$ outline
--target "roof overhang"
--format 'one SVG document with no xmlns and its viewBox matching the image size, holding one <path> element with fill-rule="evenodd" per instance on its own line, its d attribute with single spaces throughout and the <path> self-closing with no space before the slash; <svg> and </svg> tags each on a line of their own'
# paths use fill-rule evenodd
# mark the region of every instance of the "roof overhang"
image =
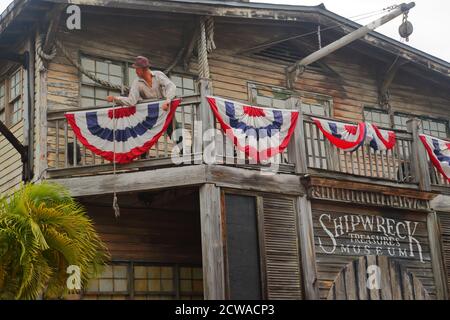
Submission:
<svg viewBox="0 0 450 320">
<path fill-rule="evenodd" d="M 327 10 L 323 5 L 315 6 L 300 6 L 269 4 L 263 3 L 207 0 L 129 0 L 125 1 L 117 0 L 15 0 L 2 15 L 0 22 L 0 35 L 28 3 L 48 3 L 73 4 L 87 6 L 97 6 L 122 9 L 189 14 L 196 15 L 209 15 L 213 16 L 246 19 L 254 19 L 278 21 L 319 23 L 323 25 L 334 25 L 339 24 L 342 32 L 348 33 L 358 29 L 361 25 Z M 450 63 L 376 32 L 369 32 L 361 41 L 418 65 L 424 69 L 439 73 L 450 80 Z"/>
</svg>

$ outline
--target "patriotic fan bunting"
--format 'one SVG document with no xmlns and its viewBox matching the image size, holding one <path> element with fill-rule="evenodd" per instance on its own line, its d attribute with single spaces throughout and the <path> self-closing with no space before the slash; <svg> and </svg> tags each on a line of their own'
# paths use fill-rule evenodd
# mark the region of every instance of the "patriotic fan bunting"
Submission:
<svg viewBox="0 0 450 320">
<path fill-rule="evenodd" d="M 338 148 L 342 149 L 345 151 L 353 151 L 357 149 L 364 143 L 366 136 L 366 127 L 363 122 L 357 125 L 338 122 L 333 120 L 329 120 L 316 118 L 311 118 L 314 122 L 329 141 Z"/>
<path fill-rule="evenodd" d="M 216 97 L 207 97 L 208 102 L 216 118 L 220 124 L 222 129 L 233 142 L 239 150 L 243 151 L 249 157 L 258 161 L 264 161 L 280 153 L 286 148 L 295 129 L 299 113 L 293 110 L 282 110 L 252 106 Z"/>
<path fill-rule="evenodd" d="M 395 132 L 388 130 L 384 130 L 380 129 L 375 125 L 370 123 L 366 123 L 367 133 L 367 140 L 370 147 L 376 151 L 379 150 L 391 150 L 394 146 L 396 141 L 396 137 Z"/>
<path fill-rule="evenodd" d="M 442 175 L 450 182 L 450 142 L 430 136 L 421 134 L 419 136 L 426 149 L 429 156 L 433 164 Z"/>
<path fill-rule="evenodd" d="M 79 141 L 90 150 L 108 160 L 118 163 L 127 163 L 149 150 L 158 140 L 161 135 L 165 132 L 172 120 L 177 107 L 181 102 L 180 98 L 172 101 L 169 111 L 164 111 L 162 108 L 163 101 L 139 104 L 135 106 L 66 113 L 65 116 Z"/>
<path fill-rule="evenodd" d="M 396 140 L 395 132 L 388 130 L 379 129 L 375 124 L 361 122 L 356 125 L 352 124 L 343 123 L 332 120 L 312 118 L 314 122 L 329 141 L 338 148 L 342 149 L 345 151 L 355 151 L 366 142 L 368 143 L 370 147 L 376 151 L 381 150 L 389 150 L 394 147 Z"/>
</svg>

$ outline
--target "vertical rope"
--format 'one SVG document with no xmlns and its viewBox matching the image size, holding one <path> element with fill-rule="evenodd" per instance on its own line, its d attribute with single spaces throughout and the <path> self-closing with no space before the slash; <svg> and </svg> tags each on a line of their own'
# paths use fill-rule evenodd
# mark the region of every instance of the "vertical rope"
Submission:
<svg viewBox="0 0 450 320">
<path fill-rule="evenodd" d="M 120 215 L 120 208 L 118 204 L 118 200 L 116 190 L 116 134 L 115 136 L 116 130 L 117 121 L 116 114 L 116 104 L 114 104 L 113 107 L 113 175 L 114 179 L 113 192 L 113 208 L 115 216 L 117 219 Z"/>
<path fill-rule="evenodd" d="M 206 18 L 206 38 L 207 52 L 209 53 L 213 51 L 216 47 L 214 40 L 214 18 L 210 16 Z"/>
<path fill-rule="evenodd" d="M 200 35 L 198 39 L 198 52 L 199 70 L 199 74 L 200 78 L 209 78 L 210 76 L 208 60 L 207 56 L 206 31 L 206 17 L 201 17 L 200 20 Z"/>
</svg>

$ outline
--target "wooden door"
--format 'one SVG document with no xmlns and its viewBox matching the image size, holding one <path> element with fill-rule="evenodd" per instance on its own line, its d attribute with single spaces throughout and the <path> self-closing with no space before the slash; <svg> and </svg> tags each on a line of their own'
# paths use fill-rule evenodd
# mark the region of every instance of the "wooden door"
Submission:
<svg viewBox="0 0 450 320">
<path fill-rule="evenodd" d="M 347 264 L 340 272 L 336 278 L 328 294 L 327 300 L 430 300 L 429 295 L 419 279 L 410 272 L 407 271 L 400 263 L 393 259 L 386 256 L 378 256 L 371 255 L 367 256 L 363 256 Z"/>
</svg>

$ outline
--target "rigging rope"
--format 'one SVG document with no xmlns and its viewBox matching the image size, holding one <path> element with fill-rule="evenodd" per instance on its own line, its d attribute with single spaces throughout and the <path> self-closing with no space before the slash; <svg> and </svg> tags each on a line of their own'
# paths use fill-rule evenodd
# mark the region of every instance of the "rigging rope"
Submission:
<svg viewBox="0 0 450 320">
<path fill-rule="evenodd" d="M 200 22 L 200 35 L 198 39 L 198 52 L 199 68 L 199 72 L 200 78 L 208 78 L 210 77 L 208 60 L 207 57 L 207 51 L 208 53 L 206 41 L 207 43 L 206 28 L 206 22 L 207 18 L 205 17 L 201 17 Z"/>
</svg>

